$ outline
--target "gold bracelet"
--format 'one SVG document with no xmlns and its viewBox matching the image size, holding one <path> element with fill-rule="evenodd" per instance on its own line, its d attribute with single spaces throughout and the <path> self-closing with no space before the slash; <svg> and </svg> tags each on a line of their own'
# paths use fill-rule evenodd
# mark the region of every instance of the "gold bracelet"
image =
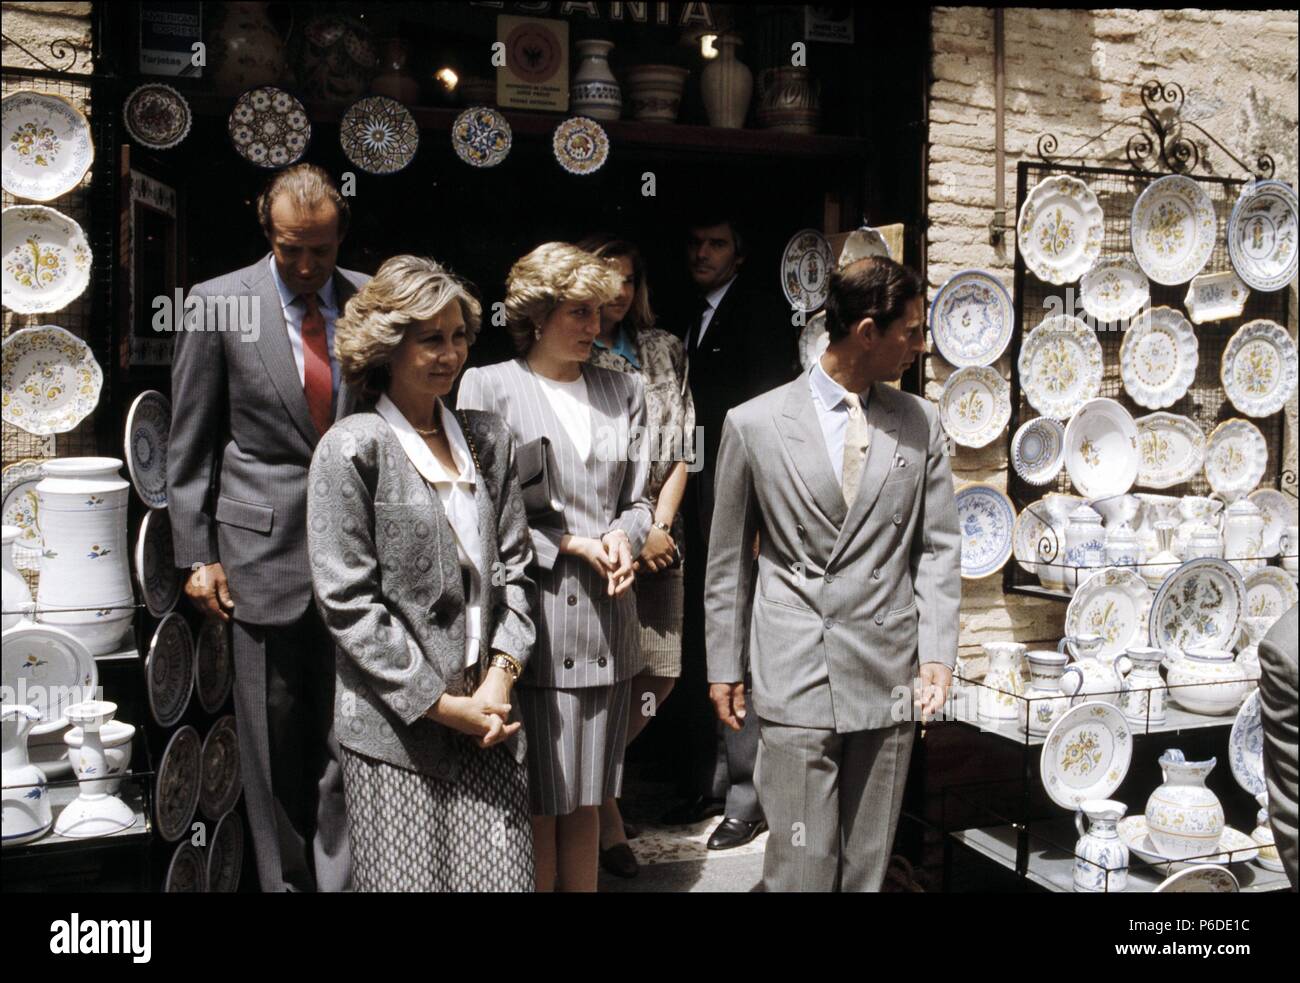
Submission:
<svg viewBox="0 0 1300 983">
<path fill-rule="evenodd" d="M 501 668 L 511 674 L 512 682 L 517 681 L 522 672 L 522 667 L 518 661 L 510 655 L 503 653 L 495 653 L 490 660 L 489 666 L 494 667 Z"/>
</svg>

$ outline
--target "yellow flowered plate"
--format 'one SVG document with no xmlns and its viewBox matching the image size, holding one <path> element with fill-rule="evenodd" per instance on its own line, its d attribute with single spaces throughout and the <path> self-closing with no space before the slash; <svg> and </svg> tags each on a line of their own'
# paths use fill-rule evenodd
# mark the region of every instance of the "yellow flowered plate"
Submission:
<svg viewBox="0 0 1300 983">
<path fill-rule="evenodd" d="M 0 377 L 3 381 L 3 394 L 0 398 L 0 408 L 5 421 L 31 433 L 40 434 L 62 433 L 72 430 L 94 410 L 98 402 L 104 375 L 87 344 L 60 326 L 42 325 L 16 331 L 6 338 L 0 351 Z"/>
<path fill-rule="evenodd" d="M 1041 776 L 1047 794 L 1059 805 L 1073 812 L 1083 800 L 1109 798 L 1126 776 L 1131 758 L 1133 740 L 1129 725 L 1120 710 L 1112 704 L 1099 701 L 1088 701 L 1070 709 L 1054 723 L 1046 738 L 1041 755 Z"/>
<path fill-rule="evenodd" d="M 92 255 L 84 233 L 78 223 L 54 209 L 43 206 L 10 206 L 0 214 L 0 293 L 5 307 L 20 314 L 43 313 L 61 310 L 81 295 L 89 284 Z"/>
</svg>

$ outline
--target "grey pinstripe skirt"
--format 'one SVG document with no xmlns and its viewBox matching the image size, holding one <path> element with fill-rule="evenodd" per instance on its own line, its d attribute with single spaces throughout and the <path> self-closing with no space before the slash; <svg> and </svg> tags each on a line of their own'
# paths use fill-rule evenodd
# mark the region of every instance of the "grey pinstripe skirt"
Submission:
<svg viewBox="0 0 1300 983">
<path fill-rule="evenodd" d="M 684 582 L 682 568 L 675 568 L 655 574 L 638 575 L 635 589 L 640 630 L 641 653 L 646 665 L 645 673 L 653 677 L 678 678 L 682 673 L 682 645 Z"/>
<path fill-rule="evenodd" d="M 594 806 L 620 794 L 632 679 L 610 685 L 570 689 L 517 685 L 513 691 L 523 721 L 526 738 L 530 805 L 532 815 L 559 816 L 568 814 L 583 806 Z"/>
</svg>

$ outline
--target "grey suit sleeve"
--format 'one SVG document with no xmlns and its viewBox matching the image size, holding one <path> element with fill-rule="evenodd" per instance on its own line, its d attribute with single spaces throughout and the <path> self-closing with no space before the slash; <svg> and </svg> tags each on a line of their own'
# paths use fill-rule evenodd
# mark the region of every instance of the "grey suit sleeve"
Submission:
<svg viewBox="0 0 1300 983">
<path fill-rule="evenodd" d="M 917 530 L 911 546 L 910 563 L 919 613 L 918 648 L 920 662 L 937 662 L 952 668 L 956 663 L 961 593 L 961 542 L 951 469 L 937 412 L 928 403 L 924 407 L 929 428 L 929 448 Z"/>
<path fill-rule="evenodd" d="M 1297 618 L 1300 608 L 1294 606 L 1281 617 L 1258 647 L 1260 669 L 1259 696 L 1263 737 L 1262 757 L 1268 795 L 1268 814 L 1278 852 L 1292 889 L 1296 890 L 1298 873 L 1297 846 L 1298 813 L 1297 704 L 1300 699 L 1300 671 L 1298 667 L 1298 637 Z"/>
<path fill-rule="evenodd" d="M 502 567 L 499 575 L 504 579 L 503 590 L 504 594 L 490 642 L 491 651 L 508 654 L 525 667 L 536 642 L 536 631 L 532 613 L 539 609 L 537 587 L 526 571 L 534 559 L 521 490 L 515 468 L 514 441 L 502 426 L 508 464 L 501 484 L 502 501 L 498 510 L 498 548 Z M 498 571 L 492 571 L 493 578 L 498 578 Z"/>
<path fill-rule="evenodd" d="M 729 412 L 724 422 L 716 471 L 715 500 L 711 526 L 705 589 L 706 631 L 708 679 L 711 683 L 735 683 L 743 680 L 755 575 L 753 545 L 759 522 L 759 514 L 748 450 L 743 437 Z"/>
<path fill-rule="evenodd" d="M 307 506 L 308 548 L 314 591 L 324 621 L 336 643 L 365 676 L 373 693 L 407 725 L 416 722 L 445 692 L 445 682 L 423 655 L 418 645 L 385 604 L 374 536 L 374 508 L 370 491 L 360 472 L 354 435 L 335 426 L 319 442 L 310 467 Z"/>
<path fill-rule="evenodd" d="M 629 410 L 629 434 L 642 434 L 639 446 L 632 449 L 620 492 L 619 513 L 611 525 L 611 531 L 620 529 L 628 535 L 632 558 L 639 556 L 653 522 L 653 510 L 646 492 L 649 474 L 649 459 L 653 449 L 646 431 L 646 408 L 643 384 L 639 376 L 626 376 L 634 382 L 634 391 Z"/>
<path fill-rule="evenodd" d="M 218 465 L 219 441 L 227 426 L 227 371 L 222 333 L 208 330 L 176 331 L 172 367 L 172 416 L 168 444 L 167 474 L 168 514 L 173 536 L 175 565 L 185 568 L 219 561 L 212 495 L 214 472 Z M 192 289 L 187 299 L 199 299 L 197 316 L 202 323 L 206 317 L 205 293 Z"/>
</svg>

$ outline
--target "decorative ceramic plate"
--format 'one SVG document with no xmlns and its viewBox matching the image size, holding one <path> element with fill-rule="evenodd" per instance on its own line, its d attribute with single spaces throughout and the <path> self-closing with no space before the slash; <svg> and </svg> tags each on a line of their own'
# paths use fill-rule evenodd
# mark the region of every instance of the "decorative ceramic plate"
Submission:
<svg viewBox="0 0 1300 983">
<path fill-rule="evenodd" d="M 512 130 L 504 115 L 488 107 L 476 106 L 467 109 L 458 115 L 452 126 L 451 134 L 453 147 L 458 157 L 466 163 L 476 167 L 490 167 L 501 163 L 508 155 L 512 146 Z"/>
<path fill-rule="evenodd" d="M 0 523 L 18 527 L 22 533 L 14 543 L 14 559 L 20 569 L 39 569 L 39 556 L 42 549 L 42 536 L 38 522 L 39 500 L 35 488 L 42 479 L 41 459 L 24 459 L 4 468 L 0 480 Z M 24 560 L 31 560 L 25 567 Z"/>
<path fill-rule="evenodd" d="M 340 123 L 340 144 L 349 161 L 365 172 L 377 175 L 386 175 L 399 172 L 412 162 L 419 144 L 419 129 L 411 113 L 399 101 L 383 96 L 367 96 L 357 100 L 348 107 Z"/>
<path fill-rule="evenodd" d="M 1137 485 L 1153 488 L 1166 488 L 1192 480 L 1203 467 L 1207 439 L 1198 425 L 1188 417 L 1164 412 L 1157 412 L 1136 419 L 1140 459 Z"/>
<path fill-rule="evenodd" d="M 1244 574 L 1246 597 L 1246 616 L 1268 618 L 1275 622 L 1300 601 L 1300 588 L 1288 572 L 1278 567 L 1261 567 Z"/>
<path fill-rule="evenodd" d="M 173 842 L 188 833 L 198 804 L 201 782 L 201 743 L 197 730 L 186 724 L 175 731 L 163 753 L 156 775 L 155 798 L 156 823 L 159 834 L 166 842 Z M 200 870 L 204 866 L 200 857 Z"/>
<path fill-rule="evenodd" d="M 218 823 L 215 832 L 209 842 L 207 854 L 207 879 L 209 893 L 233 893 L 237 891 L 242 870 L 245 840 L 244 825 L 238 813 L 230 811 Z"/>
<path fill-rule="evenodd" d="M 202 851 L 191 842 L 186 841 L 177 846 L 170 863 L 161 889 L 163 893 L 207 893 L 208 888 L 207 870 Z"/>
<path fill-rule="evenodd" d="M 179 613 L 174 612 L 164 616 L 152 638 L 145 664 L 148 701 L 155 721 L 162 727 L 171 727 L 182 717 L 188 705 L 193 686 L 195 663 L 192 635 L 184 619 Z"/>
<path fill-rule="evenodd" d="M 172 533 L 168 511 L 164 509 L 150 511 L 145 515 L 138 532 L 133 556 L 136 577 L 149 613 L 156 618 L 162 618 L 174 608 L 180 596 L 182 585 L 181 572 L 175 565 Z"/>
<path fill-rule="evenodd" d="M 88 647 L 71 633 L 51 626 L 25 620 L 3 632 L 0 648 L 0 681 L 15 703 L 34 706 L 42 715 L 42 722 L 32 727 L 28 734 L 37 735 L 61 730 L 67 726 L 66 710 L 75 704 L 94 698 L 99 681 L 97 665 Z"/>
<path fill-rule="evenodd" d="M 213 714 L 220 710 L 230 693 L 233 685 L 233 662 L 228 627 L 226 623 L 217 618 L 207 617 L 203 621 L 198 633 L 196 647 L 197 653 L 196 658 L 197 666 L 195 682 L 196 695 L 205 713 Z"/>
<path fill-rule="evenodd" d="M 1268 557 L 1277 556 L 1280 552 L 1280 539 L 1287 526 L 1300 525 L 1300 510 L 1297 506 L 1296 499 L 1276 489 L 1264 488 L 1252 492 L 1248 497 L 1260 510 L 1265 523 L 1265 529 L 1263 535 L 1261 555 Z"/>
<path fill-rule="evenodd" d="M 816 230 L 806 229 L 793 235 L 785 247 L 781 261 L 781 277 L 783 291 L 792 308 L 809 313 L 822 307 L 828 295 L 830 273 L 835 269 L 834 253 L 826 237 Z"/>
<path fill-rule="evenodd" d="M 1184 396 L 1194 379 L 1199 359 L 1197 338 L 1192 327 L 1180 313 L 1168 307 L 1159 307 L 1144 313 L 1134 320 L 1124 335 L 1120 352 L 1121 374 L 1126 391 L 1139 405 L 1152 409 L 1161 409 L 1169 406 Z"/>
<path fill-rule="evenodd" d="M 961 576 L 966 579 L 979 579 L 1002 569 L 1012 552 L 1012 537 L 1016 516 L 1014 507 L 1008 497 L 1000 490 L 988 484 L 977 483 L 964 486 L 956 492 L 956 503 L 962 539 Z"/>
<path fill-rule="evenodd" d="M 875 257 L 890 257 L 889 247 L 881 233 L 875 228 L 864 226 L 849 233 L 841 250 L 837 263 L 839 269 L 843 269 L 851 263 L 864 258 Z"/>
<path fill-rule="evenodd" d="M 1090 269 L 1099 256 L 1104 233 L 1103 211 L 1093 191 L 1081 180 L 1067 176 L 1052 176 L 1043 180 L 1027 194 L 1017 222 L 1018 248 L 1027 268 L 1041 280 L 1055 284 L 1073 283 Z"/>
<path fill-rule="evenodd" d="M 956 443 L 973 448 L 986 446 L 1002 433 L 1010 417 L 1010 387 L 997 368 L 974 366 L 956 370 L 946 381 L 939 403 L 940 416 L 945 431 Z"/>
<path fill-rule="evenodd" d="M 1059 805 L 1073 811 L 1086 799 L 1108 799 L 1127 775 L 1132 753 L 1132 739 L 1128 723 L 1118 708 L 1106 702 L 1088 701 L 1071 708 L 1058 718 L 1049 731 L 1041 755 L 1041 775 L 1048 796 Z"/>
<path fill-rule="evenodd" d="M 1297 275 L 1297 193 L 1282 181 L 1268 180 L 1248 185 L 1234 206 L 1228 225 L 1227 239 L 1230 259 L 1235 270 L 1251 288 L 1266 292 L 1275 291 L 1284 287 Z"/>
<path fill-rule="evenodd" d="M 1212 254 L 1216 240 L 1217 227 L 1213 203 L 1206 191 L 1194 179 L 1181 175 L 1170 175 L 1153 181 L 1136 200 L 1131 217 L 1131 238 L 1133 253 L 1140 266 L 1150 279 L 1161 284 L 1170 285 L 1188 282 L 1201 271 Z"/>
<path fill-rule="evenodd" d="M 123 109 L 126 130 L 135 141 L 153 150 L 170 150 L 183 141 L 190 131 L 192 118 L 190 106 L 182 94 L 170 86 L 160 83 L 148 83 L 137 88 L 127 97 Z"/>
<path fill-rule="evenodd" d="M 17 197 L 39 201 L 52 200 L 76 188 L 93 163 L 94 148 L 89 124 L 85 117 L 69 100 L 53 94 L 22 90 L 5 97 L 0 105 L 0 131 L 3 139 L 2 168 L 4 190 Z"/>
<path fill-rule="evenodd" d="M 1171 870 L 1214 864 L 1242 863 L 1257 859 L 1259 846 L 1247 834 L 1225 825 L 1217 849 L 1222 851 L 1212 856 L 1201 858 L 1170 858 L 1160 853 L 1150 838 L 1145 815 L 1136 815 L 1119 821 L 1118 832 L 1132 854 L 1149 863 L 1157 865 L 1169 865 Z"/>
<path fill-rule="evenodd" d="M 1065 467 L 1075 488 L 1088 499 L 1103 498 L 1126 493 L 1131 489 L 1137 478 L 1140 462 L 1137 426 L 1127 410 L 1114 400 L 1106 398 L 1092 399 L 1076 413 L 1067 426 L 1065 440 Z"/>
<path fill-rule="evenodd" d="M 1209 437 L 1205 457 L 1204 472 L 1212 489 L 1230 502 L 1249 493 L 1257 488 L 1267 467 L 1268 449 L 1263 435 L 1254 424 L 1246 420 L 1235 418 L 1220 424 Z"/>
<path fill-rule="evenodd" d="M 77 427 L 97 407 L 104 375 L 87 343 L 59 326 L 43 325 L 14 331 L 4 340 L 0 355 L 0 375 L 3 379 L 3 395 L 0 399 L 4 420 L 28 432 L 38 434 L 65 433 Z"/>
<path fill-rule="evenodd" d="M 800 363 L 804 370 L 809 369 L 814 361 L 818 360 L 826 350 L 829 344 L 829 337 L 825 324 L 826 315 L 824 311 L 820 311 L 808 320 L 806 324 L 801 330 L 798 343 Z"/>
<path fill-rule="evenodd" d="M 220 819 L 233 809 L 241 792 L 239 744 L 234 716 L 228 715 L 218 719 L 209 732 L 202 749 L 200 808 L 203 814 L 213 820 Z"/>
<path fill-rule="evenodd" d="M 171 421 L 171 403 L 163 394 L 154 390 L 148 390 L 136 397 L 129 410 L 124 435 L 125 457 L 131 479 L 137 493 L 146 506 L 152 509 L 162 509 L 167 507 L 167 451 Z"/>
<path fill-rule="evenodd" d="M 956 274 L 941 287 L 931 305 L 929 323 L 935 345 L 945 360 L 955 367 L 990 366 L 1001 357 L 1011 339 L 1014 323 L 1014 309 L 1008 292 L 998 279 L 991 274 L 981 270 L 966 270 Z"/>
<path fill-rule="evenodd" d="M 1065 428 L 1061 422 L 1051 417 L 1036 417 L 1021 425 L 1015 433 L 1012 444 L 1012 460 L 1015 470 L 1023 480 L 1034 485 L 1046 485 L 1055 479 L 1063 466 Z"/>
<path fill-rule="evenodd" d="M 1220 866 L 1194 866 L 1173 875 L 1153 889 L 1153 893 L 1239 893 L 1239 882 L 1228 870 Z"/>
<path fill-rule="evenodd" d="M 1081 279 L 1081 302 L 1086 312 L 1097 322 L 1112 323 L 1131 319 L 1146 307 L 1150 299 L 1150 285 L 1148 279 L 1134 260 L 1127 256 L 1101 258 Z"/>
<path fill-rule="evenodd" d="M 1081 319 L 1068 315 L 1053 315 L 1046 318 L 1031 331 L 1023 343 L 1018 361 L 1021 384 L 1028 402 L 1042 415 L 1065 421 L 1100 392 L 1103 369 L 1103 350 L 1095 334 Z"/>
<path fill-rule="evenodd" d="M 1193 278 L 1184 299 L 1184 305 L 1192 322 L 1198 324 L 1239 317 L 1251 292 L 1232 270 L 1213 274 L 1203 274 Z"/>
<path fill-rule="evenodd" d="M 247 91 L 239 96 L 228 120 L 228 132 L 237 154 L 259 167 L 278 168 L 296 163 L 306 154 L 313 130 L 306 110 L 297 98 L 283 89 L 273 86 L 261 86 Z"/>
<path fill-rule="evenodd" d="M 11 206 L 0 212 L 0 253 L 2 257 L 0 276 L 4 306 L 16 313 L 28 314 L 58 311 L 80 297 L 89 284 L 92 254 L 84 233 L 78 223 L 54 209 L 43 206 Z"/>
<path fill-rule="evenodd" d="M 1177 659 L 1188 649 L 1201 647 L 1229 650 L 1237 637 L 1241 619 L 1247 612 L 1245 584 L 1239 572 L 1224 560 L 1211 557 L 1199 557 L 1185 562 L 1167 576 L 1157 592 L 1151 609 L 1149 643 L 1153 647 L 1168 651 L 1175 650 Z"/>
<path fill-rule="evenodd" d="M 1280 411 L 1296 390 L 1300 364 L 1296 345 L 1284 327 L 1270 320 L 1258 319 L 1243 325 L 1230 339 L 1223 353 L 1221 364 L 1221 380 L 1226 393 L 1238 411 L 1253 417 L 1265 417 Z"/>
<path fill-rule="evenodd" d="M 1238 711 L 1231 730 L 1229 742 L 1229 761 L 1232 774 L 1240 786 L 1252 797 L 1267 791 L 1263 762 L 1263 744 L 1264 736 L 1258 690 L 1254 690 L 1246 699 Z"/>
<path fill-rule="evenodd" d="M 1134 570 L 1117 567 L 1108 567 L 1092 574 L 1077 588 L 1068 606 L 1065 622 L 1065 635 L 1097 634 L 1105 640 L 1099 657 L 1104 661 L 1144 642 L 1149 633 L 1148 619 L 1152 601 L 1152 595 L 1145 581 Z"/>
<path fill-rule="evenodd" d="M 569 173 L 583 175 L 594 173 L 606 162 L 609 150 L 609 141 L 605 130 L 596 122 L 590 118 L 578 116 L 565 120 L 556 127 L 552 140 L 553 153 L 560 165 Z"/>
</svg>

